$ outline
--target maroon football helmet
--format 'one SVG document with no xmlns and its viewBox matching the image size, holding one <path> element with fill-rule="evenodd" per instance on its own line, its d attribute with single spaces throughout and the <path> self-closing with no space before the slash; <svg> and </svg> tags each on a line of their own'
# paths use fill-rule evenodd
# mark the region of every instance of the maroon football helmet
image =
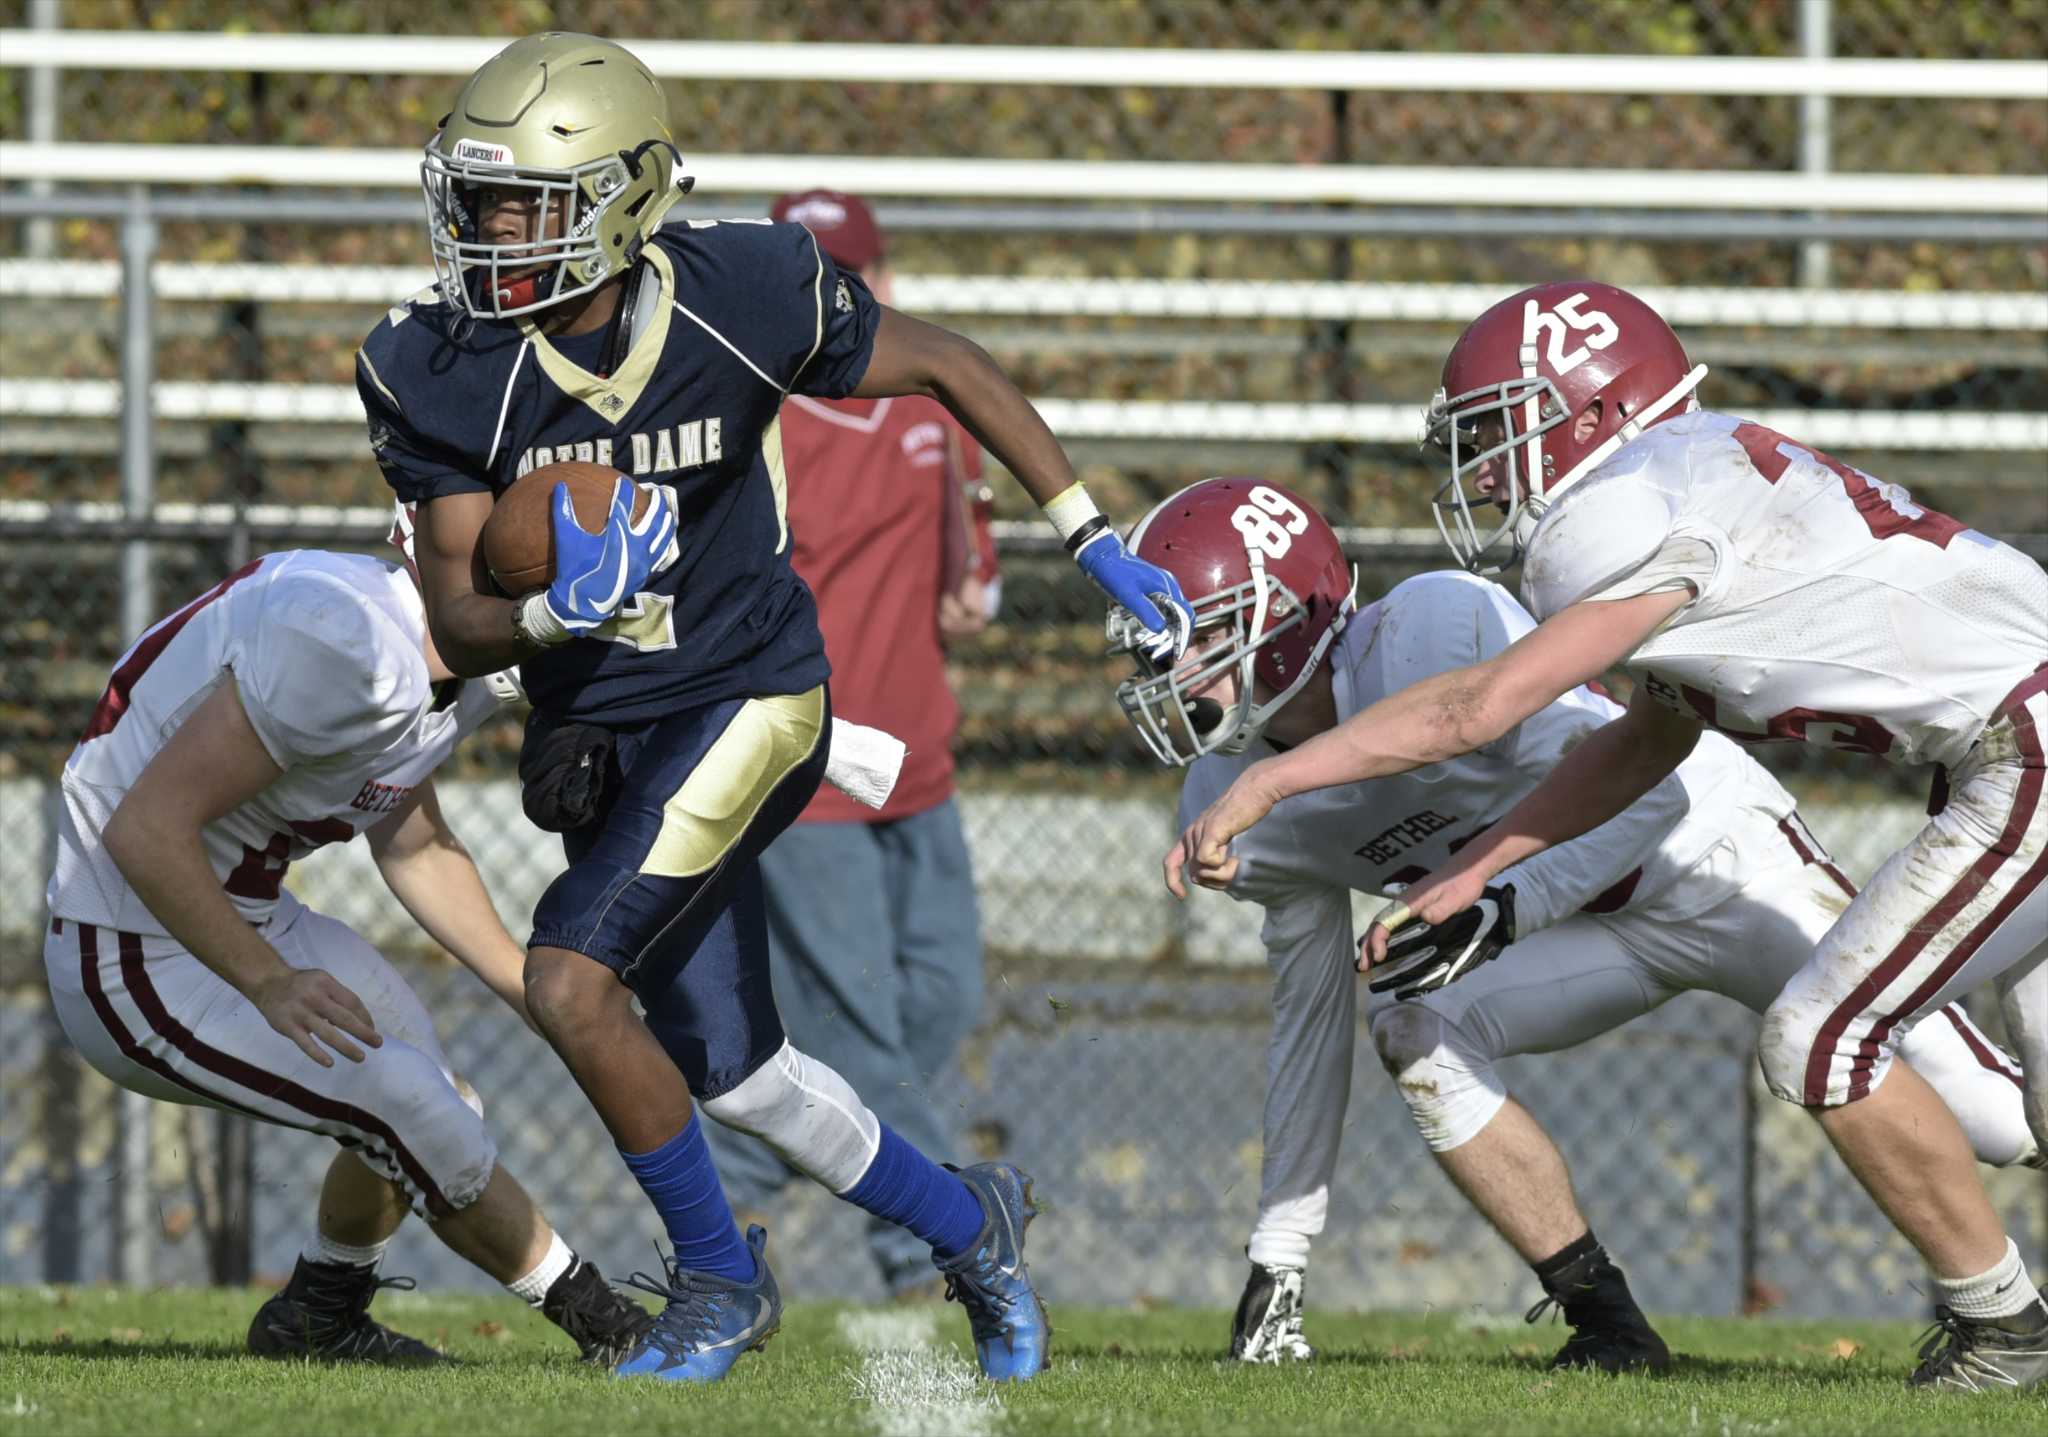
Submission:
<svg viewBox="0 0 2048 1437">
<path fill-rule="evenodd" d="M 1140 670 L 1117 688 L 1118 703 L 1159 760 L 1180 767 L 1209 752 L 1241 753 L 1310 677 L 1354 609 L 1355 577 L 1330 526 L 1310 505 L 1284 488 L 1247 477 L 1211 478 L 1181 491 L 1155 507 L 1134 527 L 1127 541 L 1131 552 L 1175 576 L 1194 611 L 1194 636 L 1180 664 L 1162 671 L 1147 663 L 1142 646 L 1150 632 L 1127 609 L 1112 605 L 1108 626 L 1113 653 L 1131 653 Z M 1236 671 L 1236 701 L 1230 710 L 1196 692 L 1230 670 Z M 1263 704 L 1256 703 L 1255 678 L 1273 695 Z"/>
<path fill-rule="evenodd" d="M 1466 328 L 1446 359 L 1441 383 L 1426 415 L 1426 440 L 1449 452 L 1451 472 L 1434 499 L 1437 523 L 1448 545 L 1468 569 L 1492 574 L 1514 563 L 1545 509 L 1562 491 L 1656 421 L 1698 407 L 1691 393 L 1708 371 L 1690 364 L 1676 335 L 1653 308 L 1619 288 L 1586 281 L 1567 281 L 1528 288 L 1493 306 Z M 1602 407 L 1597 422 L 1583 439 L 1573 437 L 1577 420 L 1597 399 Z M 1502 512 L 1498 524 L 1483 535 L 1473 505 L 1491 504 Z M 1471 485 L 1484 469 L 1490 494 Z"/>
</svg>

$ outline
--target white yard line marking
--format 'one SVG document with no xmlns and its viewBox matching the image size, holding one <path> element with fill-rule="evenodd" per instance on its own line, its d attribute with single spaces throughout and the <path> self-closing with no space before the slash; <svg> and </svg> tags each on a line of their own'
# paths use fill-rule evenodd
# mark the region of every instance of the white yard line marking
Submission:
<svg viewBox="0 0 2048 1437">
<path fill-rule="evenodd" d="M 952 1351 L 935 1347 L 936 1314 L 914 1310 L 846 1313 L 838 1318 L 839 1337 L 858 1353 L 862 1364 L 854 1379 L 855 1395 L 872 1407 L 872 1427 L 879 1437 L 987 1437 L 995 1431 L 1004 1407 L 992 1388 L 972 1364 Z"/>
</svg>

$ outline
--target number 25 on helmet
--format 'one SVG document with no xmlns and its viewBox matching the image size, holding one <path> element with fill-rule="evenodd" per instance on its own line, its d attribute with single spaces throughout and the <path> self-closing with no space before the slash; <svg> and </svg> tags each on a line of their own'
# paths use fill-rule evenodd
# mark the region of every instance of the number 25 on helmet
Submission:
<svg viewBox="0 0 2048 1437">
<path fill-rule="evenodd" d="M 1441 385 L 1425 415 L 1425 441 L 1449 455 L 1450 472 L 1435 494 L 1435 518 L 1447 543 L 1468 570 L 1494 574 L 1518 561 L 1545 509 L 1564 490 L 1657 420 L 1697 407 L 1692 393 L 1708 369 L 1691 366 L 1675 333 L 1649 305 L 1620 288 L 1586 281 L 1566 281 L 1525 289 L 1488 309 L 1463 331 L 1446 360 Z"/>
<path fill-rule="evenodd" d="M 1155 670 L 1141 657 L 1145 627 L 1122 606 L 1111 607 L 1107 628 L 1112 653 L 1130 654 L 1140 670 L 1117 687 L 1118 703 L 1156 757 L 1167 765 L 1184 766 L 1208 752 L 1241 753 L 1312 675 L 1355 607 L 1355 576 L 1330 525 L 1308 503 L 1284 488 L 1249 478 L 1211 478 L 1180 491 L 1151 510 L 1132 530 L 1127 543 L 1133 553 L 1175 575 L 1193 609 L 1195 633 L 1185 657 L 1170 670 Z"/>
</svg>

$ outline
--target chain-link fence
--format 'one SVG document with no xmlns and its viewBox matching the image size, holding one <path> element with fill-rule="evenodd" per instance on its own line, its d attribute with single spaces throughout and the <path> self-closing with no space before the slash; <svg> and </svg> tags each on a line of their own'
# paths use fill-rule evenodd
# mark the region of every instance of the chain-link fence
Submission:
<svg viewBox="0 0 2048 1437">
<path fill-rule="evenodd" d="M 1459 168 L 1455 205 L 1005 203 L 884 195 L 900 301 L 979 339 L 1044 406 L 1105 508 L 1123 518 L 1209 472 L 1258 473 L 1305 492 L 1345 529 L 1369 595 L 1440 559 L 1420 524 L 1436 475 L 1413 446 L 1414 415 L 1460 322 L 1516 284 L 1582 272 L 1649 291 L 1708 365 L 1715 406 L 1759 412 L 1997 534 L 2048 535 L 2048 234 L 2039 213 L 1846 215 L 1606 206 L 1577 186 L 1534 208 L 1496 205 L 1489 172 L 1700 171 L 2041 179 L 2048 99 L 1701 94 L 1447 93 L 1122 85 L 669 81 L 689 144 L 705 153 Z M 367 546 L 383 493 L 352 406 L 352 349 L 387 304 L 425 280 L 417 200 L 390 190 L 129 192 L 56 181 L 40 207 L 24 184 L 0 201 L 0 922 L 0 1271 L 5 1281 L 131 1277 L 140 1246 L 157 1281 L 235 1271 L 244 1231 L 256 1272 L 281 1272 L 305 1232 L 325 1143 L 266 1128 L 245 1165 L 236 1128 L 190 1110 L 128 1108 L 66 1048 L 43 995 L 39 958 L 51 780 L 133 630 L 257 552 L 298 542 Z M 934 1094 L 956 1105 L 966 1141 L 1024 1161 L 1055 1206 L 1033 1249 L 1055 1301 L 1229 1301 L 1256 1198 L 1266 990 L 1254 913 L 1208 894 L 1180 909 L 1157 886 L 1175 793 L 1116 715 L 1091 591 L 1036 539 L 1028 503 L 1003 484 L 1006 618 L 952 655 L 963 710 L 959 770 L 991 964 L 984 1027 Z M 558 27 L 711 40 L 1211 49 L 2029 60 L 2048 50 L 2048 4 L 1756 3 L 1081 5 L 702 3 L 521 3 L 422 7 L 364 1 L 348 7 L 242 4 L 237 21 L 260 31 L 468 35 Z M 1584 1050 L 1506 1065 L 1511 1085 L 1560 1138 L 1593 1221 L 1653 1307 L 1916 1314 L 1918 1268 L 1802 1117 L 1754 1088 L 1749 1014 L 1695 994 Z M 615 1273 L 643 1265 L 654 1221 L 553 1055 L 411 930 L 354 845 L 295 869 L 300 894 L 404 958 L 517 1172 L 571 1237 Z M 32 69 L 0 47 L 0 144 L 413 147 L 445 106 L 450 76 Z M 1516 1305 L 1529 1287 L 1525 1271 L 1441 1179 L 1370 1057 L 1359 1068 L 1314 1299 L 1337 1306 Z M 474 738 L 451 769 L 448 808 L 516 932 L 559 857 L 517 814 L 514 722 Z M 1919 819 L 1912 779 L 1792 751 L 1769 755 L 1853 876 L 1864 875 Z M 875 1295 L 851 1210 L 806 1190 L 778 1217 L 778 1268 L 792 1293 Z M 212 28 L 215 6 L 0 2 L 0 27 Z M 2036 1261 L 2048 1246 L 2048 1207 L 2038 1175 L 1996 1174 L 1996 1192 Z M 394 1264 L 439 1284 L 483 1281 L 411 1227 Z M 762 213 L 743 177 L 711 172 L 689 214 Z"/>
</svg>

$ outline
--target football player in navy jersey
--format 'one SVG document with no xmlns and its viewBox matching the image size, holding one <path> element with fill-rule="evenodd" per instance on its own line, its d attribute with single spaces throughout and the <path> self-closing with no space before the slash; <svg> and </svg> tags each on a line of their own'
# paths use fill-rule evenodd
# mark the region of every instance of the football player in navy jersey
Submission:
<svg viewBox="0 0 2048 1437">
<path fill-rule="evenodd" d="M 826 765 L 829 674 L 810 593 L 790 568 L 778 412 L 783 396 L 936 396 L 1026 485 L 1089 577 L 1154 631 L 1162 662 L 1184 649 L 1192 617 L 1173 577 L 1131 554 L 1091 503 L 1043 420 L 990 358 L 967 339 L 879 306 L 856 275 L 840 273 L 801 225 L 739 220 L 663 228 L 664 213 L 687 191 L 660 84 L 628 50 L 588 35 L 542 34 L 515 42 L 471 76 L 426 151 L 422 170 L 438 284 L 392 310 L 361 347 L 357 378 L 379 464 L 401 501 L 418 505 L 416 550 L 434 642 L 458 674 L 485 674 L 519 663 L 534 707 L 520 763 L 528 815 L 563 834 L 569 865 L 539 901 L 525 972 L 529 1009 L 584 1090 L 663 1219 L 674 1250 L 661 1281 L 635 1280 L 669 1301 L 650 1335 L 619 1372 L 712 1381 L 775 1331 L 781 1306 L 758 1227 L 740 1237 L 693 1110 L 759 1137 L 840 1196 L 919 1235 L 969 1315 L 982 1371 L 1001 1380 L 1035 1375 L 1050 1333 L 1022 1260 L 1030 1180 L 1011 1164 L 944 1169 L 879 1122 L 841 1077 L 787 1045 L 770 990 L 757 853 L 805 807 Z M 511 599 L 496 592 L 477 551 L 495 497 L 529 470 L 571 458 L 622 470 L 605 531 L 585 533 L 558 486 L 552 518 L 556 574 L 546 590 Z"/>
</svg>

